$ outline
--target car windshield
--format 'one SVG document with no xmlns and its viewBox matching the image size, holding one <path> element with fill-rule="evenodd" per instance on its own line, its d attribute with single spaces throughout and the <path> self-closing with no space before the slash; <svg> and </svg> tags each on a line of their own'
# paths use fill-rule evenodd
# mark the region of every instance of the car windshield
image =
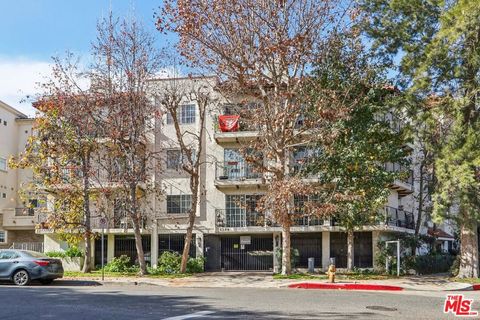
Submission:
<svg viewBox="0 0 480 320">
<path fill-rule="evenodd" d="M 23 251 L 23 254 L 30 257 L 37 258 L 49 258 L 46 256 L 42 253 L 31 251 Z"/>
</svg>

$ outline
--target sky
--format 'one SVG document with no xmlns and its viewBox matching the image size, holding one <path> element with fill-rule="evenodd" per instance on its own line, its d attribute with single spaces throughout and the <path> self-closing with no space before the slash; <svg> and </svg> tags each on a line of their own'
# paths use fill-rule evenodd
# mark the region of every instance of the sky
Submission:
<svg viewBox="0 0 480 320">
<path fill-rule="evenodd" d="M 52 56 L 60 56 L 70 51 L 87 58 L 92 42 L 95 38 L 97 20 L 107 15 L 111 9 L 116 17 L 133 16 L 142 21 L 146 29 L 158 35 L 160 48 L 160 34 L 155 30 L 154 21 L 154 13 L 161 4 L 161 0 L 0 0 L 0 11 L 3 15 L 0 19 L 0 100 L 31 116 L 35 114 L 30 102 L 25 101 L 25 97 L 35 95 L 38 91 L 37 83 L 49 77 L 51 66 Z"/>
</svg>

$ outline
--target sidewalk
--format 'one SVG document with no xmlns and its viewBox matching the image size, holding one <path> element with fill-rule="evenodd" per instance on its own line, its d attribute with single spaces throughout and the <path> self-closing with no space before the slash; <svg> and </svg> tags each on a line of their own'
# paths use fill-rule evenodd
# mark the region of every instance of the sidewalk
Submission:
<svg viewBox="0 0 480 320">
<path fill-rule="evenodd" d="M 99 277 L 83 278 L 73 278 L 65 277 L 64 280 L 74 280 L 97 281 L 106 284 L 144 284 L 171 287 L 191 287 L 214 288 L 218 287 L 241 288 L 280 288 L 297 283 L 328 283 L 325 279 L 314 280 L 290 279 L 274 279 L 270 273 L 246 272 L 217 272 L 213 273 L 206 273 L 188 277 L 167 279 L 167 278 L 113 277 L 106 278 L 105 281 L 101 282 Z M 438 276 L 410 276 L 406 277 L 378 280 L 338 280 L 337 283 L 371 284 L 397 286 L 404 288 L 404 290 L 429 291 L 472 290 L 472 284 L 449 281 L 448 277 Z"/>
</svg>

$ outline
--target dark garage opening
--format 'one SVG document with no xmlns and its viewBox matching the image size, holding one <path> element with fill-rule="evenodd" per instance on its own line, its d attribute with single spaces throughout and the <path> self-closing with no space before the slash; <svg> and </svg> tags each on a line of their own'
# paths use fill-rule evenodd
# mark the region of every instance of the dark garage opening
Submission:
<svg viewBox="0 0 480 320">
<path fill-rule="evenodd" d="M 298 249 L 299 253 L 299 260 L 296 267 L 307 268 L 308 266 L 308 258 L 313 257 L 315 260 L 315 267 L 321 267 L 322 263 L 322 233 L 296 233 L 291 235 L 291 248 Z"/>
<path fill-rule="evenodd" d="M 273 270 L 273 236 L 271 235 L 251 235 L 251 244 L 244 244 L 243 247 L 240 243 L 240 236 L 227 236 L 221 237 L 221 268 L 227 271 L 241 271 L 254 270 L 258 271 L 265 270 Z"/>
<path fill-rule="evenodd" d="M 354 266 L 361 268 L 373 268 L 373 257 L 372 236 L 372 232 L 354 232 Z"/>
<path fill-rule="evenodd" d="M 335 257 L 335 263 L 337 268 L 347 268 L 347 233 L 343 232 L 330 232 L 330 257 Z"/>
</svg>

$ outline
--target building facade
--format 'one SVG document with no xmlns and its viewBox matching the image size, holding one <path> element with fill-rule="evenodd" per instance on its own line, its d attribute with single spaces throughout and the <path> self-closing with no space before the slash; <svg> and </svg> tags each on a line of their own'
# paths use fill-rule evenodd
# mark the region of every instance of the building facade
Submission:
<svg viewBox="0 0 480 320">
<path fill-rule="evenodd" d="M 33 120 L 0 100 L 0 213 L 1 217 L 0 222 L 0 248 L 8 248 L 14 246 L 18 248 L 41 250 L 43 243 L 43 237 L 35 233 L 35 227 L 38 222 L 38 213 L 37 207 L 42 206 L 37 199 L 30 199 L 20 195 L 26 184 L 31 181 L 32 175 L 30 170 L 13 169 L 8 166 L 8 159 L 19 154 L 23 151 L 28 140 L 32 133 L 32 128 Z"/>
<path fill-rule="evenodd" d="M 281 247 L 281 228 L 262 213 L 256 211 L 256 203 L 265 190 L 267 181 L 264 176 L 252 170 L 244 160 L 239 149 L 248 145 L 248 141 L 257 138 L 261 131 L 242 124 L 237 130 L 223 132 L 218 116 L 233 114 L 231 101 L 225 102 L 219 94 L 208 110 L 203 136 L 204 146 L 201 156 L 201 188 L 191 252 L 191 256 L 206 256 L 206 271 L 233 270 L 275 270 L 277 248 Z M 182 160 L 176 137 L 175 128 L 169 115 L 165 114 L 156 123 L 157 129 L 153 148 L 162 153 L 160 169 L 152 178 L 162 185 L 163 192 L 161 197 L 148 200 L 154 209 L 145 221 L 142 231 L 144 239 L 144 249 L 150 262 L 155 265 L 160 254 L 165 251 L 182 251 L 187 224 L 187 213 L 191 205 L 191 195 L 189 189 L 189 177 L 179 168 Z M 413 170 L 407 169 L 412 174 L 404 180 L 397 180 L 389 186 L 390 196 L 382 211 L 386 219 L 378 224 L 365 226 L 354 232 L 354 266 L 360 268 L 373 268 L 379 239 L 394 238 L 399 233 L 414 233 L 415 210 Z M 321 219 L 313 217 L 302 217 L 294 221 L 292 228 L 292 247 L 299 251 L 298 267 L 306 267 L 309 257 L 315 258 L 315 268 L 327 269 L 331 256 L 336 259 L 337 268 L 347 268 L 347 234 L 334 219 Z M 105 230 L 104 254 L 107 261 L 122 254 L 130 255 L 135 260 L 135 246 L 133 232 L 126 216 L 113 203 L 111 212 L 106 213 L 107 224 Z M 199 133 L 198 105 L 185 98 L 179 110 L 179 121 L 183 130 Z M 41 228 L 36 232 L 45 236 L 45 250 L 64 249 L 66 245 L 53 231 Z M 93 242 L 92 263 L 98 265 L 101 259 L 101 242 L 97 238 Z M 305 158 L 306 151 L 300 147 L 291 155 L 292 169 Z M 156 89 L 171 80 L 152 81 L 152 100 Z M 387 163 L 384 168 L 391 171 L 404 170 L 399 164 Z M 213 88 L 214 79 L 206 78 L 205 83 L 212 91 L 212 95 L 218 94 Z M 306 197 L 295 197 L 294 201 L 300 206 Z M 94 220 L 95 231 L 101 232 L 99 221 Z M 176 79 L 188 83 L 189 79 Z M 393 127 L 399 125 L 391 119 Z"/>
</svg>

